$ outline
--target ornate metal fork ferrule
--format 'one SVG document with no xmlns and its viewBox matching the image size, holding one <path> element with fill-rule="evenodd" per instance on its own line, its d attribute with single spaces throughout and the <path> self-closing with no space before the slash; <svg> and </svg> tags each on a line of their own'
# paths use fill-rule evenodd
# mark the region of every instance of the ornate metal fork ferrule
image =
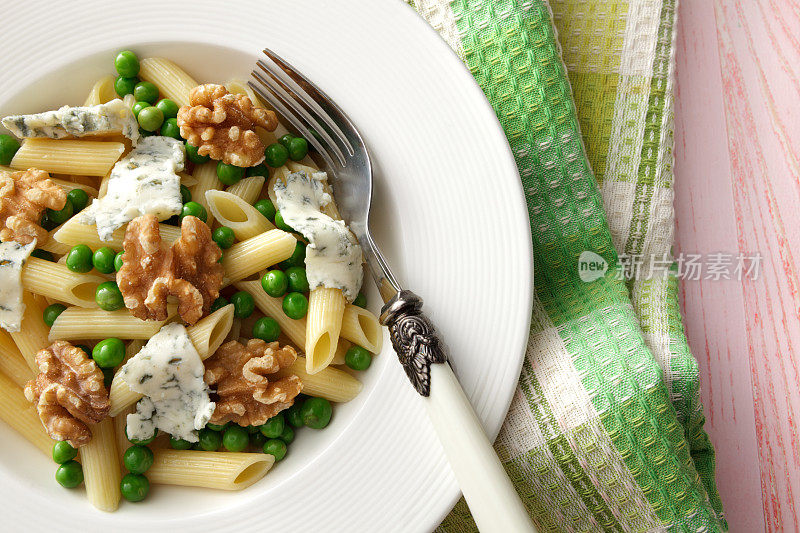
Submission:
<svg viewBox="0 0 800 533">
<path fill-rule="evenodd" d="M 380 318 L 381 323 L 388 327 L 392 344 L 409 379 L 419 394 L 425 397 L 430 396 L 430 365 L 447 362 L 445 347 L 431 322 L 422 311 L 422 299 L 409 290 L 401 290 L 383 306 Z"/>
</svg>

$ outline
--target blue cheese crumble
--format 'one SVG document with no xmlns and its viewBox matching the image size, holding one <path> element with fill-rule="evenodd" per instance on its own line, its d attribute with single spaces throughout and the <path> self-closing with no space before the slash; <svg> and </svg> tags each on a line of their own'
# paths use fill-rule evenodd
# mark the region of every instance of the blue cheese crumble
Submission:
<svg viewBox="0 0 800 533">
<path fill-rule="evenodd" d="M 10 332 L 16 332 L 20 330 L 22 318 L 25 308 L 22 298 L 23 292 L 21 281 L 21 272 L 25 262 L 37 244 L 35 239 L 30 244 L 23 245 L 13 241 L 0 243 L 0 327 Z"/>
<path fill-rule="evenodd" d="M 145 395 L 136 405 L 136 412 L 128 415 L 126 429 L 129 438 L 145 440 L 153 436 L 157 428 L 177 438 L 193 442 L 198 442 L 198 430 L 204 428 L 214 411 L 216 404 L 209 399 L 209 388 L 204 381 L 204 366 L 183 325 L 174 323 L 165 326 L 147 342 L 145 346 L 119 370 L 121 378 L 131 390 Z"/>
<path fill-rule="evenodd" d="M 134 145 L 138 142 L 140 136 L 137 121 L 130 108 L 119 99 L 114 99 L 107 103 L 93 106 L 81 107 L 64 106 L 54 111 L 25 115 L 11 115 L 2 119 L 2 124 L 13 134 L 21 138 L 47 138 L 60 139 L 71 136 L 80 137 L 91 135 L 103 135 L 120 133 L 132 141 Z"/>
<path fill-rule="evenodd" d="M 185 153 L 184 144 L 175 139 L 161 136 L 151 136 L 145 138 L 125 157 L 116 163 L 109 178 L 106 195 L 99 199 L 95 199 L 89 207 L 80 213 L 78 220 L 85 224 L 96 224 L 99 237 L 104 241 L 110 240 L 114 231 L 140 215 L 152 214 L 162 221 L 181 212 L 180 176 L 176 173 L 184 169 Z"/>
<path fill-rule="evenodd" d="M 325 192 L 324 185 L 328 176 L 323 172 L 314 173 L 310 177 L 304 172 L 297 172 L 288 175 L 285 181 L 277 180 L 274 187 L 279 210 L 286 224 L 298 231 L 308 240 L 305 263 L 310 290 L 320 287 L 341 289 L 347 302 L 352 302 L 357 296 L 363 280 L 362 251 L 351 231 L 342 220 L 335 220 L 321 211 L 323 207 L 332 201 L 331 195 Z"/>
</svg>

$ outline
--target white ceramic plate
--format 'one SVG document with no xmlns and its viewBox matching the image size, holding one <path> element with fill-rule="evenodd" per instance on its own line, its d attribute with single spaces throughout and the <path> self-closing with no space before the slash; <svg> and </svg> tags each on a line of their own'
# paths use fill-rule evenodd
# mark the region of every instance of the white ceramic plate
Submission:
<svg viewBox="0 0 800 533">
<path fill-rule="evenodd" d="M 427 310 L 447 341 L 457 373 L 491 436 L 498 433 L 515 387 L 528 333 L 532 285 L 529 223 L 516 167 L 494 113 L 463 64 L 415 12 L 400 1 L 182 1 L 140 0 L 133 2 L 36 0 L 5 6 L 0 58 L 0 113 L 33 112 L 82 102 L 94 80 L 113 72 L 114 51 L 130 47 L 142 56 L 161 55 L 173 59 L 201 82 L 246 78 L 260 48 L 267 45 L 300 68 L 334 98 L 361 129 L 373 153 L 376 178 L 373 223 L 376 237 L 401 280 L 425 299 Z M 300 430 L 287 456 L 261 482 L 239 493 L 155 486 L 146 503 L 123 503 L 115 514 L 104 514 L 89 506 L 82 489 L 64 490 L 53 481 L 55 465 L 0 422 L 0 499 L 4 506 L 3 529 L 34 531 L 97 530 L 112 531 L 203 530 L 270 531 L 425 531 L 433 529 L 455 502 L 460 492 L 419 402 L 389 347 L 363 375 L 365 390 L 355 401 L 335 407 L 333 423 L 324 431 Z M 378 293 L 370 287 L 370 307 L 377 309 Z"/>
</svg>

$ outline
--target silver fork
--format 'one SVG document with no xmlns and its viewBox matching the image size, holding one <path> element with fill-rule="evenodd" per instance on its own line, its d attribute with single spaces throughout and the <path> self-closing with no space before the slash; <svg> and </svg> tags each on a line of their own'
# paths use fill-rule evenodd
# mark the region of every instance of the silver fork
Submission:
<svg viewBox="0 0 800 533">
<path fill-rule="evenodd" d="M 409 379 L 420 395 L 479 529 L 484 532 L 535 531 L 528 514 L 493 449 L 474 411 L 447 361 L 444 346 L 431 322 L 421 311 L 422 299 L 400 285 L 370 234 L 369 219 L 373 178 L 369 153 L 357 129 L 337 104 L 313 83 L 269 49 L 264 49 L 265 58 L 259 59 L 252 75 L 251 88 L 287 120 L 313 147 L 322 160 L 321 165 L 331 178 L 340 214 L 359 240 L 370 271 L 384 301 L 380 318 L 382 324 L 388 326 L 392 344 Z"/>
</svg>

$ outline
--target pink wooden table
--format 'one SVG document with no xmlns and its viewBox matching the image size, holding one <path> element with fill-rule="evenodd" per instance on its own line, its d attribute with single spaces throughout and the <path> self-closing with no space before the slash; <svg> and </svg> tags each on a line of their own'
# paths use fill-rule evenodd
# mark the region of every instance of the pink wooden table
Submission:
<svg viewBox="0 0 800 533">
<path fill-rule="evenodd" d="M 717 450 L 717 480 L 732 532 L 797 531 L 800 508 L 800 418 L 800 301 L 797 256 L 800 260 L 800 3 L 796 0 L 681 0 L 677 55 L 676 138 L 676 206 L 678 250 L 686 252 L 759 252 L 763 259 L 759 279 L 741 281 L 688 281 L 683 283 L 682 300 L 689 342 L 699 361 L 708 430 Z"/>
</svg>

